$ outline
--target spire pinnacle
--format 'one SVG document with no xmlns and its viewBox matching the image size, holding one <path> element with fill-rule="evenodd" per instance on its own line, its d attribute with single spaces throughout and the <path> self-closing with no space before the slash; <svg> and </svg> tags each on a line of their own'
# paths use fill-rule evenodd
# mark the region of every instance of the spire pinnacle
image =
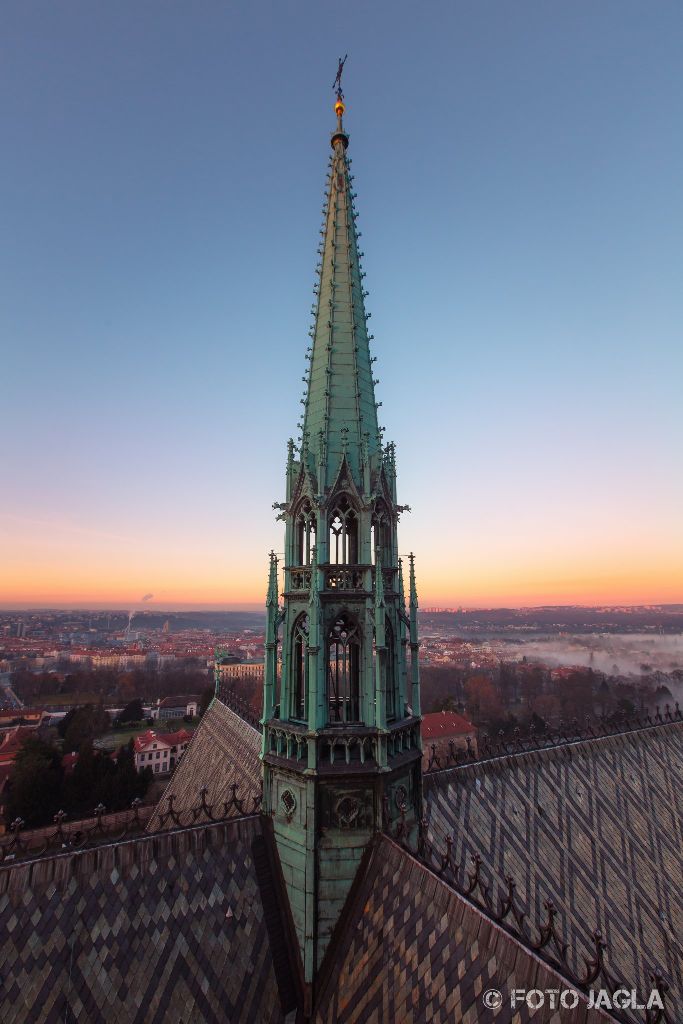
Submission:
<svg viewBox="0 0 683 1024">
<path fill-rule="evenodd" d="M 377 613 L 385 608 L 384 582 L 382 570 L 381 549 L 378 547 L 376 551 L 375 578 L 375 607 Z M 380 628 L 383 636 L 384 632 L 384 623 L 378 619 L 376 623 L 377 635 L 379 636 Z M 382 646 L 378 640 L 378 646 Z"/>
<path fill-rule="evenodd" d="M 403 558 L 398 558 L 399 602 L 399 606 L 402 612 L 405 613 L 405 596 L 403 572 Z"/>
<path fill-rule="evenodd" d="M 341 79 L 348 54 L 346 54 L 343 59 L 339 58 L 337 73 L 333 85 L 333 89 L 336 93 L 336 100 L 334 108 L 337 119 L 337 131 L 333 135 L 331 141 L 332 148 L 335 149 L 337 142 L 341 142 L 345 150 L 348 146 L 348 136 L 344 131 L 342 118 L 345 111 L 344 96 L 341 83 Z"/>
<path fill-rule="evenodd" d="M 336 478 L 344 453 L 351 473 L 359 492 L 369 491 L 369 482 L 379 467 L 381 451 L 367 321 L 369 316 L 365 311 L 366 299 L 356 225 L 357 214 L 347 151 L 349 138 L 343 124 L 345 106 L 341 84 L 344 57 L 340 62 L 334 86 L 336 94 L 335 109 L 337 125 L 331 136 L 332 149 L 324 209 L 320 260 L 314 292 L 312 339 L 304 402 L 303 432 L 310 437 L 310 445 L 303 454 L 303 462 L 318 474 L 319 493 L 323 494 Z"/>
<path fill-rule="evenodd" d="M 269 578 L 266 607 L 277 607 L 278 603 L 278 579 L 277 575 L 278 569 L 278 560 L 272 549 L 269 556 L 270 561 L 269 568 Z"/>
<path fill-rule="evenodd" d="M 416 586 L 415 565 L 415 556 L 411 551 L 409 555 L 410 571 L 409 577 L 410 595 L 410 607 L 417 610 L 418 606 L 418 599 Z"/>
</svg>

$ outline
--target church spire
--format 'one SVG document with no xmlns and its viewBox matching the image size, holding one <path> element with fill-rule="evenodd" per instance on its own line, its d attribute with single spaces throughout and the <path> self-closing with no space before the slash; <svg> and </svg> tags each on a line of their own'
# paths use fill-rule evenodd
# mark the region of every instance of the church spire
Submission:
<svg viewBox="0 0 683 1024">
<path fill-rule="evenodd" d="M 282 605 L 278 604 L 278 566 L 272 554 L 269 583 L 263 728 L 264 811 L 272 820 L 306 986 L 312 986 L 367 845 L 385 820 L 401 815 L 404 829 L 415 829 L 421 817 L 421 751 L 419 697 L 416 582 L 411 560 L 410 620 L 407 616 L 398 556 L 398 521 L 406 506 L 397 505 L 394 447 L 382 447 L 375 402 L 349 161 L 343 94 L 338 86 L 343 65 L 341 61 L 335 84 L 335 116 L 316 305 L 299 458 L 291 441 L 288 447 L 285 502 L 274 505 L 285 524 Z"/>
<path fill-rule="evenodd" d="M 313 343 L 310 355 L 303 425 L 303 440 L 308 441 L 307 468 L 323 477 L 317 481 L 319 494 L 334 482 L 346 447 L 347 462 L 359 491 L 364 487 L 359 455 L 366 446 L 369 458 L 377 456 L 381 449 L 370 354 L 364 291 L 352 183 L 347 152 L 349 137 L 343 125 L 345 106 L 339 88 L 335 105 L 337 125 L 331 137 L 332 153 L 330 160 L 316 291 L 315 320 L 312 330 Z"/>
</svg>

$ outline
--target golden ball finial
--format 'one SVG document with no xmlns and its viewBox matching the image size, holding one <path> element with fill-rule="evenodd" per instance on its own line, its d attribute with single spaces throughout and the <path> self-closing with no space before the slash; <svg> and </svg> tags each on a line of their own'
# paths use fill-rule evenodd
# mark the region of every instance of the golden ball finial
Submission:
<svg viewBox="0 0 683 1024">
<path fill-rule="evenodd" d="M 341 99 L 338 99 L 334 107 L 337 117 L 342 117 L 345 111 L 345 106 Z"/>
</svg>

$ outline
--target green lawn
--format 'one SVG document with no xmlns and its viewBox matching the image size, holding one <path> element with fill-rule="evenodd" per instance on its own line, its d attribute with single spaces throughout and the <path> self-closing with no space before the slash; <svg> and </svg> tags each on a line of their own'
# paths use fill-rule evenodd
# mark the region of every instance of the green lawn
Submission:
<svg viewBox="0 0 683 1024">
<path fill-rule="evenodd" d="M 164 722 L 163 727 L 157 728 L 156 724 L 152 726 L 144 724 L 133 727 L 113 730 L 98 738 L 95 742 L 95 746 L 101 749 L 114 750 L 127 743 L 132 739 L 151 728 L 158 732 L 171 733 L 183 728 L 191 733 L 196 727 L 198 722 L 185 723 L 182 719 Z"/>
</svg>

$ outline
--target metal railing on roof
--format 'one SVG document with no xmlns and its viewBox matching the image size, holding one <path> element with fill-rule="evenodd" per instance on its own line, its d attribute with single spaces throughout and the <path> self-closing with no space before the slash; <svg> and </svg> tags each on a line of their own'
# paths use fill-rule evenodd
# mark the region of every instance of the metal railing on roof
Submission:
<svg viewBox="0 0 683 1024">
<path fill-rule="evenodd" d="M 532 924 L 519 902 L 513 877 L 507 873 L 503 885 L 494 891 L 494 885 L 485 879 L 482 870 L 484 862 L 478 852 L 470 855 L 471 866 L 457 863 L 453 851 L 453 838 L 446 836 L 442 849 L 429 839 L 426 818 L 414 824 L 406 818 L 407 804 L 402 804 L 397 819 L 392 821 L 389 814 L 389 800 L 385 795 L 383 806 L 383 832 L 420 861 L 447 885 L 469 901 L 486 916 L 561 973 L 570 984 L 587 996 L 597 988 L 606 990 L 612 998 L 617 992 L 637 992 L 637 986 L 625 983 L 614 975 L 606 963 L 607 945 L 600 930 L 596 929 L 582 944 L 591 952 L 582 954 L 583 968 L 577 971 L 570 961 L 569 946 L 558 932 L 558 909 L 551 899 L 544 900 L 545 919 Z M 670 987 L 659 968 L 655 967 L 648 972 L 651 985 L 650 995 L 657 993 L 656 1005 L 651 1008 L 640 998 L 645 1014 L 638 1018 L 624 1015 L 616 1007 L 610 1006 L 610 1013 L 614 1018 L 627 1024 L 639 1019 L 644 1024 L 677 1024 L 671 1015 L 667 1000 Z"/>
<path fill-rule="evenodd" d="M 156 815 L 155 828 L 148 835 L 204 824 L 214 824 L 259 813 L 262 802 L 262 783 L 256 793 L 250 786 L 242 797 L 239 783 L 232 783 L 229 798 L 208 803 L 209 787 L 203 786 L 198 793 L 198 802 L 179 810 L 175 808 L 176 795 L 170 794 L 165 798 L 167 807 L 164 811 L 143 805 L 139 799 L 133 800 L 130 811 L 107 815 L 105 806 L 99 803 L 92 818 L 72 823 L 68 822 L 67 815 L 61 810 L 54 815 L 54 827 L 28 831 L 22 818 L 15 819 L 9 826 L 9 838 L 0 842 L 0 866 L 7 866 L 20 861 L 32 860 L 55 854 L 80 851 L 106 843 L 116 843 L 139 835 Z"/>
<path fill-rule="evenodd" d="M 523 734 L 518 726 L 510 737 L 500 730 L 494 739 L 484 732 L 476 753 L 469 736 L 466 748 L 457 747 L 452 739 L 445 755 L 437 753 L 437 743 L 432 743 L 424 773 L 428 774 L 502 757 L 543 750 L 579 742 L 654 728 L 671 723 L 683 721 L 683 715 L 677 701 L 673 711 L 667 703 L 663 715 L 658 705 L 654 715 L 630 715 L 622 714 L 609 717 L 602 714 L 596 721 L 587 714 L 582 727 L 575 717 L 569 724 L 560 719 L 556 728 L 545 722 L 543 731 L 536 729 L 532 723 L 528 733 Z"/>
<path fill-rule="evenodd" d="M 237 694 L 233 689 L 218 682 L 216 689 L 216 697 L 231 710 L 241 718 L 248 724 L 259 731 L 261 730 L 261 724 L 257 713 L 251 704 Z"/>
</svg>

